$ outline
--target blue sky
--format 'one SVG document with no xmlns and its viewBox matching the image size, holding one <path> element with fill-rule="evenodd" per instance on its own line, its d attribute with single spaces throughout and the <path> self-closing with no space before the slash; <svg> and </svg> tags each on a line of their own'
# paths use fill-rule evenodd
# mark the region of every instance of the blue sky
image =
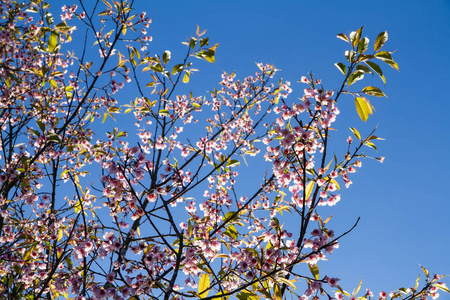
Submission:
<svg viewBox="0 0 450 300">
<path fill-rule="evenodd" d="M 274 64 L 282 71 L 279 75 L 293 83 L 292 101 L 301 96 L 304 86 L 295 82 L 310 71 L 323 80 L 324 86 L 329 89 L 336 89 L 342 77 L 333 64 L 344 60 L 345 43 L 335 38 L 337 33 L 347 33 L 365 25 L 363 33 L 373 42 L 379 32 L 387 30 L 390 35 L 385 50 L 397 50 L 393 55 L 400 67 L 400 72 L 384 67 L 387 80 L 386 88 L 377 77 L 367 82 L 384 89 L 389 98 L 372 99 L 376 112 L 365 124 L 357 117 L 352 97 L 343 98 L 340 104 L 341 115 L 336 125 L 344 138 L 349 134 L 348 127 L 353 126 L 366 133 L 378 125 L 377 135 L 387 139 L 377 143 L 379 154 L 387 157 L 383 164 L 367 160 L 363 162 L 363 168 L 352 179 L 354 184 L 342 194 L 342 200 L 330 213 L 335 215 L 331 224 L 338 231 L 351 227 L 357 218 L 362 217 L 358 227 L 340 242 L 341 247 L 331 256 L 329 262 L 318 264 L 321 272 L 341 278 L 341 286 L 350 291 L 358 285 L 360 278 L 364 277 L 363 286 L 378 291 L 413 286 L 417 276 L 421 271 L 419 264 L 428 268 L 431 273 L 450 274 L 450 260 L 448 256 L 450 220 L 448 213 L 450 209 L 450 197 L 447 191 L 448 182 L 450 134 L 447 123 L 450 106 L 446 90 L 450 80 L 450 1 L 221 1 L 136 1 L 154 19 L 149 31 L 154 40 L 155 54 L 170 48 L 172 53 L 183 50 L 179 44 L 195 32 L 196 25 L 206 29 L 212 43 L 219 43 L 215 65 L 199 65 L 200 70 L 190 87 L 200 93 L 217 85 L 221 71 L 235 71 L 242 77 L 255 72 L 254 62 L 266 62 Z M 450 299 L 450 295 L 441 292 L 441 299 Z"/>
<path fill-rule="evenodd" d="M 256 72 L 255 62 L 271 63 L 281 69 L 280 76 L 292 82 L 293 93 L 290 102 L 302 96 L 303 85 L 295 82 L 310 71 L 323 80 L 326 89 L 336 89 L 343 78 L 333 63 L 343 62 L 347 44 L 336 38 L 336 34 L 349 32 L 365 26 L 363 34 L 370 38 L 372 44 L 379 32 L 387 30 L 390 35 L 385 50 L 397 50 L 393 55 L 400 68 L 400 72 L 384 67 L 387 83 L 386 88 L 377 77 L 365 82 L 382 88 L 390 99 L 378 98 L 372 100 L 377 112 L 364 124 L 358 117 L 351 97 L 341 99 L 340 107 L 341 113 L 335 127 L 339 129 L 336 140 L 339 145 L 345 145 L 345 139 L 350 133 L 348 127 L 352 126 L 367 134 L 378 124 L 377 135 L 387 139 L 377 143 L 379 154 L 387 157 L 383 164 L 370 160 L 363 161 L 363 168 L 352 177 L 353 185 L 342 193 L 342 201 L 329 212 L 335 215 L 330 224 L 338 233 L 350 228 L 359 216 L 361 220 L 356 229 L 341 241 L 340 247 L 330 258 L 329 262 L 319 264 L 320 273 L 341 278 L 341 287 L 350 291 L 358 285 L 360 278 L 364 277 L 363 287 L 370 287 L 374 292 L 412 286 L 421 270 L 419 264 L 428 268 L 431 273 L 450 274 L 450 260 L 448 256 L 450 220 L 450 197 L 446 189 L 448 185 L 450 134 L 447 123 L 450 106 L 446 89 L 450 80 L 450 1 L 308 1 L 162 1 L 136 0 L 136 4 L 154 20 L 148 32 L 153 36 L 153 42 L 149 49 L 152 54 L 171 49 L 173 57 L 186 51 L 180 43 L 195 33 L 196 26 L 206 30 L 212 44 L 219 43 L 214 65 L 198 62 L 201 71 L 194 76 L 189 87 L 196 94 L 204 94 L 219 84 L 221 71 L 236 72 L 240 78 Z M 450 299 L 450 295 L 441 294 L 441 299 Z"/>
</svg>

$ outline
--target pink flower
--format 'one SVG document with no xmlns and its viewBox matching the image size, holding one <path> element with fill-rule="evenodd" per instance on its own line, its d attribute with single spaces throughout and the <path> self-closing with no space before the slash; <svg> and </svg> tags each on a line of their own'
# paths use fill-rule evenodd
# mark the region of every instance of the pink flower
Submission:
<svg viewBox="0 0 450 300">
<path fill-rule="evenodd" d="M 115 282 L 114 281 L 114 277 L 115 279 L 116 274 L 115 272 L 111 272 L 106 276 L 106 280 L 111 283 Z"/>
<path fill-rule="evenodd" d="M 327 276 L 325 278 L 327 282 L 330 286 L 331 287 L 337 287 L 339 285 L 338 282 L 341 279 L 335 278 L 331 278 Z"/>
</svg>

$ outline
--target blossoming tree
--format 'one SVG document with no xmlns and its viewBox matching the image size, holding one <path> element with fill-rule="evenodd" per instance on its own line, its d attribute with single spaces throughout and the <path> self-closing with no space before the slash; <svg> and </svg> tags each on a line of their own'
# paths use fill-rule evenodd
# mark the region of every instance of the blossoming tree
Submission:
<svg viewBox="0 0 450 300">
<path fill-rule="evenodd" d="M 340 189 L 351 185 L 351 174 L 361 167 L 367 147 L 376 149 L 374 141 L 381 139 L 372 133 L 364 137 L 354 127 L 346 149 L 333 155 L 329 152 L 332 125 L 339 113 L 338 103 L 343 95 L 353 96 L 359 117 L 365 121 L 373 111 L 369 96 L 385 97 L 380 88 L 368 86 L 359 91 L 352 89 L 352 84 L 363 79 L 366 74 L 376 74 L 385 82 L 380 62 L 398 69 L 389 51 L 381 50 L 388 37 L 386 32 L 379 33 L 372 48 L 361 28 L 347 36 L 337 35 L 349 45 L 345 63 L 335 64 L 344 76 L 340 88 L 326 90 L 320 80 L 310 75 L 300 80 L 306 87 L 298 100 L 286 100 L 292 89 L 290 83 L 276 78 L 277 69 L 272 65 L 257 64 L 257 73 L 239 80 L 235 73 L 224 73 L 216 89 L 205 96 L 184 92 L 196 70 L 193 65 L 196 58 L 213 63 L 217 45 L 211 45 L 200 28 L 186 43 L 186 55 L 174 63 L 169 50 L 152 57 L 146 50 L 152 38 L 146 34 L 151 21 L 144 13 L 133 14 L 133 1 L 80 1 L 78 5 L 63 6 L 61 16 L 53 17 L 48 4 L 41 0 L 19 1 L 4 0 L 0 6 L 0 122 L 2 129 L 0 143 L 0 299 L 191 299 L 284 299 L 294 296 L 303 299 L 324 297 L 341 299 L 398 298 L 405 299 L 438 297 L 438 289 L 449 292 L 439 275 L 430 276 L 424 267 L 425 281 L 412 287 L 374 296 L 370 290 L 358 295 L 360 286 L 351 294 L 343 290 L 336 277 L 319 275 L 319 265 L 339 247 L 339 239 L 351 231 L 335 233 L 329 226 L 326 206 L 333 206 L 340 201 Z M 257 156 L 266 170 L 252 177 L 259 182 L 255 190 L 244 189 L 238 185 L 248 156 Z M 64 54 L 74 44 L 75 30 L 87 33 L 73 48 L 81 51 Z M 298 218 L 298 227 L 288 229 L 284 225 L 287 215 Z M 127 103 L 120 98 L 122 87 L 127 87 Z M 130 103 L 130 93 L 136 93 Z"/>
</svg>

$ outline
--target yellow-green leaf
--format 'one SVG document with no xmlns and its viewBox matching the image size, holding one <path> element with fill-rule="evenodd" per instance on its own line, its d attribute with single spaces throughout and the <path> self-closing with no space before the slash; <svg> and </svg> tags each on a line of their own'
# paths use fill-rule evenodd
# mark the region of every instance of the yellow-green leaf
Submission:
<svg viewBox="0 0 450 300">
<path fill-rule="evenodd" d="M 58 231 L 58 241 L 60 241 L 63 237 L 63 231 L 64 230 L 60 229 Z"/>
<path fill-rule="evenodd" d="M 364 88 L 363 88 L 362 92 L 368 95 L 379 97 L 387 97 L 379 88 L 372 86 L 368 86 Z"/>
<path fill-rule="evenodd" d="M 356 97 L 355 100 L 355 104 L 357 112 L 360 117 L 364 122 L 367 121 L 369 114 L 372 114 L 372 109 L 370 104 L 367 99 L 360 97 Z"/>
<path fill-rule="evenodd" d="M 347 70 L 346 66 L 342 63 L 335 63 L 335 65 L 343 75 L 346 75 L 347 71 Z"/>
<path fill-rule="evenodd" d="M 296 288 L 296 287 L 293 282 L 293 281 L 287 279 L 283 277 L 279 277 L 278 279 L 277 277 L 277 281 L 278 281 L 287 285 L 288 285 L 295 290 Z"/>
<path fill-rule="evenodd" d="M 418 287 L 419 286 L 420 274 L 419 274 L 416 280 L 415 286 L 414 289 L 416 290 Z"/>
<path fill-rule="evenodd" d="M 377 37 L 375 41 L 374 48 L 375 51 L 379 51 L 381 47 L 385 44 L 388 39 L 388 35 L 387 31 L 383 31 L 385 32 L 381 32 Z"/>
<path fill-rule="evenodd" d="M 359 132 L 356 128 L 350 127 L 350 129 L 355 136 L 358 140 L 361 140 L 361 136 Z"/>
<path fill-rule="evenodd" d="M 429 279 L 429 273 L 427 269 L 425 267 L 421 266 L 421 267 L 423 270 L 427 278 L 427 282 Z"/>
<path fill-rule="evenodd" d="M 337 35 L 337 39 L 338 38 L 344 41 L 349 42 L 349 40 L 347 36 L 345 34 L 341 33 Z"/>
<path fill-rule="evenodd" d="M 317 264 L 312 264 L 314 265 L 308 264 L 308 266 L 312 274 L 316 280 L 319 280 L 319 270 Z"/>
<path fill-rule="evenodd" d="M 282 295 L 281 290 L 278 284 L 275 284 L 274 287 L 274 295 L 276 300 L 282 300 Z"/>
<path fill-rule="evenodd" d="M 384 84 L 386 84 L 386 80 L 380 67 L 375 63 L 369 61 L 365 61 L 366 64 L 379 75 L 382 80 Z"/>
<path fill-rule="evenodd" d="M 360 281 L 360 282 L 357 288 L 356 289 L 354 294 L 356 295 L 359 291 L 361 287 L 363 279 L 362 277 Z"/>
<path fill-rule="evenodd" d="M 439 283 L 436 283 L 432 285 L 436 287 L 437 287 L 437 288 L 442 290 L 450 294 L 450 290 L 444 285 Z"/>
<path fill-rule="evenodd" d="M 305 190 L 305 195 L 306 199 L 304 200 L 308 199 L 312 192 L 314 187 L 315 183 L 314 181 L 310 181 L 307 186 Z"/>
<path fill-rule="evenodd" d="M 204 273 L 201 277 L 199 281 L 198 288 L 198 293 L 199 293 L 201 298 L 206 298 L 209 292 L 210 282 L 210 277 L 208 274 Z"/>
<path fill-rule="evenodd" d="M 184 82 L 182 83 L 188 83 L 189 82 L 189 78 L 190 74 L 187 72 L 186 72 L 183 77 L 182 81 Z"/>
<path fill-rule="evenodd" d="M 354 72 L 349 76 L 348 83 L 347 81 L 348 86 L 350 86 L 356 82 L 363 79 L 364 77 L 364 72 L 359 70 Z"/>
<path fill-rule="evenodd" d="M 163 60 L 164 64 L 167 64 L 170 60 L 171 56 L 171 52 L 167 50 L 163 53 Z"/>
<path fill-rule="evenodd" d="M 58 34 L 54 31 L 51 32 L 48 43 L 48 48 L 49 52 L 53 52 L 55 50 L 57 43 L 58 38 Z"/>
</svg>

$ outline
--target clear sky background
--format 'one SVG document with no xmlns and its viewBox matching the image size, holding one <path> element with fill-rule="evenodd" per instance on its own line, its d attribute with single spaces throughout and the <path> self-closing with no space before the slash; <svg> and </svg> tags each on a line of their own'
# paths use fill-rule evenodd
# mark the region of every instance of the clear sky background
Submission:
<svg viewBox="0 0 450 300">
<path fill-rule="evenodd" d="M 339 32 L 348 33 L 365 25 L 364 34 L 373 42 L 379 32 L 387 30 L 390 36 L 384 50 L 397 50 L 393 55 L 400 67 L 399 73 L 385 65 L 386 88 L 378 77 L 368 82 L 383 89 L 389 97 L 372 99 L 376 112 L 365 124 L 358 119 L 351 96 L 340 100 L 341 114 L 336 125 L 345 137 L 350 133 L 347 128 L 353 126 L 366 133 L 378 125 L 377 135 L 387 139 L 377 143 L 379 154 L 387 157 L 383 164 L 367 160 L 363 162 L 363 168 L 352 177 L 354 184 L 342 193 L 342 200 L 330 213 L 335 215 L 330 225 L 337 231 L 351 227 L 359 216 L 361 221 L 355 230 L 341 241 L 339 249 L 329 257 L 331 261 L 318 264 L 321 272 L 341 278 L 341 287 L 351 291 L 364 276 L 363 287 L 371 287 L 375 292 L 413 286 L 417 275 L 422 272 L 419 263 L 429 269 L 431 273 L 450 274 L 450 197 L 449 193 L 450 145 L 450 133 L 448 125 L 450 104 L 448 89 L 450 82 L 450 1 L 439 0 L 425 1 L 215 1 L 136 1 L 154 19 L 149 31 L 154 39 L 155 54 L 170 48 L 173 54 L 178 49 L 184 52 L 179 43 L 195 32 L 196 25 L 206 29 L 212 43 L 219 43 L 215 65 L 202 65 L 190 87 L 199 93 L 218 86 L 220 71 L 235 72 L 242 77 L 256 72 L 254 62 L 269 62 L 283 71 L 279 75 L 292 82 L 294 91 L 289 101 L 296 101 L 305 86 L 295 82 L 310 71 L 323 80 L 326 89 L 336 89 L 343 77 L 333 64 L 345 59 L 343 54 L 348 45 L 335 37 Z M 440 292 L 441 299 L 450 299 L 450 295 Z"/>
<path fill-rule="evenodd" d="M 350 292 L 364 276 L 363 288 L 369 287 L 375 292 L 413 286 L 417 275 L 422 272 L 419 264 L 428 268 L 431 273 L 450 274 L 450 217 L 449 175 L 450 163 L 450 135 L 448 124 L 450 105 L 448 88 L 450 84 L 450 0 L 416 1 L 264 1 L 211 1 L 152 1 L 136 0 L 136 4 L 154 19 L 149 31 L 154 41 L 149 49 L 152 54 L 171 49 L 173 57 L 186 52 L 180 43 L 195 33 L 196 25 L 206 30 L 212 44 L 219 43 L 215 64 L 197 63 L 200 72 L 195 74 L 189 87 L 198 95 L 218 86 L 221 72 L 235 70 L 240 78 L 256 72 L 255 62 L 269 62 L 281 69 L 280 76 L 292 82 L 293 93 L 289 101 L 296 101 L 306 86 L 295 82 L 310 71 L 322 79 L 326 89 L 337 89 L 343 77 L 333 64 L 345 61 L 344 53 L 348 45 L 335 37 L 337 33 L 349 33 L 365 25 L 363 35 L 369 37 L 372 45 L 378 33 L 387 30 L 390 36 L 384 50 L 395 50 L 394 59 L 399 63 L 400 73 L 384 65 L 387 84 L 385 88 L 378 77 L 365 82 L 382 88 L 390 99 L 378 98 L 371 100 L 377 112 L 364 124 L 356 114 L 352 97 L 342 98 L 340 105 L 341 114 L 336 125 L 339 130 L 335 140 L 340 145 L 345 145 L 345 139 L 350 133 L 348 127 L 352 126 L 367 134 L 378 124 L 377 135 L 387 139 L 377 143 L 379 154 L 386 157 L 384 164 L 373 161 L 363 161 L 363 168 L 352 177 L 353 185 L 342 193 L 342 200 L 329 213 L 335 215 L 329 225 L 337 232 L 342 232 L 351 227 L 359 216 L 362 220 L 353 232 L 341 240 L 339 249 L 330 256 L 330 261 L 318 264 L 322 275 L 327 274 L 341 278 L 341 286 Z M 441 299 L 450 299 L 450 295 L 441 292 Z"/>
</svg>

